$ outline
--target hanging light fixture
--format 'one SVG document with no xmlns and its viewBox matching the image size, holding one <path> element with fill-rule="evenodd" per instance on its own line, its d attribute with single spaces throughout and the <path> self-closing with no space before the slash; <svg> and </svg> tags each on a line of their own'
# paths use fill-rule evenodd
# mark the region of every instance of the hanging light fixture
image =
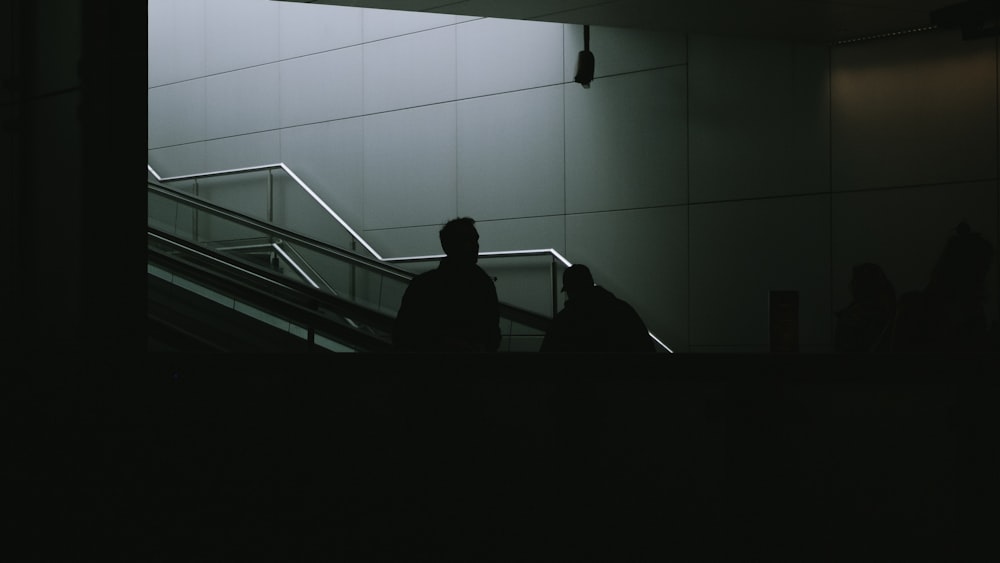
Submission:
<svg viewBox="0 0 1000 563">
<path fill-rule="evenodd" d="M 595 61 L 594 56 L 589 47 L 590 32 L 589 25 L 584 25 L 584 50 L 580 51 L 578 57 L 577 70 L 574 81 L 581 84 L 585 88 L 589 88 L 590 84 L 594 77 Z"/>
</svg>

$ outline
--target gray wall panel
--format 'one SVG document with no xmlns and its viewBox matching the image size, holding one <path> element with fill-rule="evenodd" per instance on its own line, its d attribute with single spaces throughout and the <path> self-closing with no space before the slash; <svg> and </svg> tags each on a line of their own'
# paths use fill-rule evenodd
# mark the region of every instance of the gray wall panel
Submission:
<svg viewBox="0 0 1000 563">
<path fill-rule="evenodd" d="M 822 195 L 712 204 L 694 205 L 690 209 L 691 309 L 691 345 L 755 346 L 757 351 L 767 352 L 769 348 L 769 290 L 797 290 L 799 294 L 800 346 L 828 345 L 831 341 L 829 318 L 830 305 L 830 203 L 828 195 Z"/>
<path fill-rule="evenodd" d="M 829 90 L 827 48 L 823 46 L 796 46 L 773 42 L 740 41 L 713 37 L 692 37 L 690 43 L 690 111 L 691 201 L 696 202 L 829 191 Z"/>
<path fill-rule="evenodd" d="M 285 59 L 310 55 L 351 46 L 356 46 L 362 44 L 362 23 L 363 9 L 343 6 L 328 6 L 324 8 L 323 17 L 317 17 L 316 7 L 293 2 L 276 2 L 279 6 L 280 27 L 279 32 L 279 42 L 280 58 Z"/>
<path fill-rule="evenodd" d="M 685 68 L 672 67 L 648 72 L 596 79 L 588 89 L 574 83 L 566 84 L 566 150 L 567 212 L 572 213 L 676 204 L 687 202 L 687 137 Z"/>
<path fill-rule="evenodd" d="M 224 137 L 277 129 L 280 124 L 280 73 L 278 64 L 270 64 L 241 70 L 209 76 L 206 80 L 206 134 L 208 138 Z"/>
<path fill-rule="evenodd" d="M 433 29 L 450 26 L 456 22 L 456 16 L 449 14 L 439 14 L 414 11 L 406 12 L 406 7 L 402 7 L 397 10 L 367 9 L 363 11 L 363 42 L 373 42 L 393 37 L 397 37 Z"/>
<path fill-rule="evenodd" d="M 487 18 L 457 25 L 457 97 L 462 98 L 557 84 L 562 81 L 563 69 L 563 39 L 562 26 L 546 23 L 517 21 Z"/>
<path fill-rule="evenodd" d="M 362 47 L 357 46 L 286 60 L 280 63 L 280 126 L 286 127 L 360 116 L 363 112 L 363 90 Z"/>
<path fill-rule="evenodd" d="M 392 40 L 366 43 L 364 47 L 364 113 L 374 113 L 454 100 L 456 91 L 455 30 L 453 26 L 403 36 Z"/>
<path fill-rule="evenodd" d="M 458 214 L 474 216 L 480 220 L 559 214 L 564 213 L 564 153 L 563 92 L 560 86 L 549 87 L 458 101 Z"/>
<path fill-rule="evenodd" d="M 280 29 L 279 2 L 254 0 L 211 0 L 205 2 L 206 70 L 208 74 L 226 72 L 270 63 L 278 59 L 280 54 L 279 33 Z"/>
<path fill-rule="evenodd" d="M 205 0 L 148 0 L 147 5 L 149 22 L 147 37 L 148 62 L 148 85 L 152 87 L 204 76 L 206 72 L 205 47 Z"/>
<path fill-rule="evenodd" d="M 454 102 L 367 116 L 364 119 L 364 178 L 365 184 L 364 225 L 365 229 L 440 224 L 457 214 L 456 177 L 456 112 Z"/>
<path fill-rule="evenodd" d="M 206 157 L 206 165 L 209 170 L 225 170 L 262 165 L 274 164 L 280 162 L 280 133 L 276 131 L 264 131 L 264 132 L 214 139 L 205 143 Z"/>
<path fill-rule="evenodd" d="M 206 118 L 206 79 L 197 79 L 149 89 L 147 99 L 148 108 L 147 147 L 151 149 L 172 145 L 201 141 L 207 139 Z"/>
<path fill-rule="evenodd" d="M 160 177 L 177 176 L 204 172 L 209 170 L 206 163 L 205 142 L 194 142 L 157 149 L 150 149 L 147 156 L 148 162 Z"/>
<path fill-rule="evenodd" d="M 835 190 L 946 183 L 994 178 L 997 173 L 997 106 L 996 41 L 962 41 L 956 29 L 900 37 L 894 41 L 864 42 L 835 49 L 832 56 L 833 128 L 832 132 L 833 186 Z"/>
</svg>

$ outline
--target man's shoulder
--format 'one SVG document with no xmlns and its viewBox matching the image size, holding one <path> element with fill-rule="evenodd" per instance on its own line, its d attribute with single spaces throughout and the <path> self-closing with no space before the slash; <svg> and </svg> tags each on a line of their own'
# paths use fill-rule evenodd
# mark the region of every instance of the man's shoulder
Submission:
<svg viewBox="0 0 1000 563">
<path fill-rule="evenodd" d="M 567 328 L 577 328 L 581 323 L 586 321 L 588 317 L 586 312 L 579 307 L 571 305 L 569 301 L 565 306 L 554 315 L 551 325 L 552 327 Z"/>
<path fill-rule="evenodd" d="M 478 274 L 487 279 L 491 281 L 493 281 L 493 279 L 482 267 L 477 264 L 474 266 L 474 270 L 478 272 Z"/>
<path fill-rule="evenodd" d="M 608 297 L 606 298 L 606 302 L 621 312 L 630 314 L 637 313 L 634 307 L 627 301 L 617 296 L 612 293 L 608 292 Z"/>
<path fill-rule="evenodd" d="M 440 274 L 437 269 L 431 269 L 417 274 L 409 281 L 408 288 L 411 291 L 420 291 L 426 288 L 438 285 L 438 281 L 440 278 Z"/>
</svg>

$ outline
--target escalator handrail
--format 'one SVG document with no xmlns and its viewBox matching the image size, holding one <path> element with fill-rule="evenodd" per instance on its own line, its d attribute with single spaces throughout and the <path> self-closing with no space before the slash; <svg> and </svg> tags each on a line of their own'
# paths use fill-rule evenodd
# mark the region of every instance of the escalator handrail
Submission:
<svg viewBox="0 0 1000 563">
<path fill-rule="evenodd" d="M 165 182 L 191 180 L 260 171 L 281 169 L 286 173 L 360 244 L 377 259 L 368 263 L 387 267 L 389 263 L 406 263 L 423 262 L 443 258 L 443 254 L 389 258 L 383 257 L 353 229 L 313 190 L 282 162 L 278 163 L 167 177 L 161 177 L 149 163 L 146 169 L 161 183 L 147 182 L 151 186 L 155 186 L 159 189 L 169 190 L 180 196 L 193 199 L 216 208 L 228 216 L 234 213 L 205 201 L 172 189 L 161 184 Z M 560 262 L 565 268 L 574 265 L 552 247 L 547 249 L 531 249 L 508 251 L 488 251 L 478 253 L 482 257 L 507 257 L 548 255 L 555 261 Z M 551 318 L 520 309 L 511 312 L 525 318 L 537 316 L 546 327 Z M 650 336 L 658 346 L 671 353 L 674 351 L 655 335 L 652 331 L 648 331 Z M 257 224 L 256 229 L 267 225 L 269 229 L 284 230 L 249 218 L 244 216 Z M 412 279 L 412 273 L 400 269 L 396 271 L 407 279 Z M 338 248 L 336 253 L 340 258 L 342 252 L 358 257 L 355 253 Z M 301 239 L 300 244 L 309 244 L 303 241 L 310 240 L 294 234 L 295 239 Z M 555 296 L 556 278 L 552 278 L 552 291 Z M 385 275 L 392 275 L 387 270 Z"/>
<path fill-rule="evenodd" d="M 360 244 L 381 262 L 392 263 L 405 263 L 420 262 L 443 258 L 443 254 L 395 257 L 384 257 L 351 227 L 313 190 L 283 163 L 275 163 L 239 168 L 166 177 L 162 177 L 147 163 L 147 169 L 157 180 L 161 184 L 168 182 L 187 180 L 193 180 L 245 173 L 280 169 L 286 173 Z M 498 257 L 533 256 L 548 255 L 568 268 L 573 264 L 553 248 L 479 252 L 481 256 Z"/>
<path fill-rule="evenodd" d="M 258 229 L 268 234 L 309 248 L 320 253 L 387 276 L 393 279 L 407 283 L 414 277 L 414 273 L 355 253 L 270 224 L 222 207 L 192 195 L 181 192 L 173 188 L 152 182 L 147 182 L 148 190 L 166 198 L 181 202 L 203 211 L 214 214 L 245 226 Z M 546 330 L 552 318 L 510 304 L 500 303 L 500 312 L 503 317 L 539 330 Z M 149 231 L 155 231 L 162 237 L 168 234 L 148 226 Z M 198 249 L 204 252 L 208 251 L 199 245 Z M 171 236 L 168 238 L 180 240 L 179 238 Z"/>
<path fill-rule="evenodd" d="M 391 345 L 389 338 L 393 317 L 288 279 L 232 257 L 197 245 L 150 227 L 147 234 L 149 240 L 165 244 L 182 253 L 184 259 L 161 251 L 152 246 L 147 246 L 147 258 L 149 262 L 181 276 L 191 278 L 219 289 L 230 295 L 265 308 L 287 319 L 340 336 L 348 335 L 352 340 L 363 341 L 368 349 L 388 350 Z M 343 324 L 324 314 L 324 310 L 335 311 L 351 319 L 357 324 L 374 327 L 385 333 L 386 338 L 380 338 Z"/>
<path fill-rule="evenodd" d="M 304 246 L 318 252 L 379 273 L 404 282 L 412 278 L 413 274 L 403 269 L 384 264 L 380 261 L 367 258 L 354 252 L 312 239 L 294 232 L 225 208 L 203 199 L 148 180 L 147 184 L 148 190 L 168 199 L 174 200 L 242 225 L 262 231 L 272 236 Z"/>
</svg>

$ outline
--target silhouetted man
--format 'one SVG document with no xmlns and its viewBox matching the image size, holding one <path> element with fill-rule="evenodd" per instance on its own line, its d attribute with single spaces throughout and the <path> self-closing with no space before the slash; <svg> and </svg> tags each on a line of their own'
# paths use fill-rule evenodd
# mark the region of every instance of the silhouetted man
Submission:
<svg viewBox="0 0 1000 563">
<path fill-rule="evenodd" d="M 563 275 L 563 291 L 568 295 L 563 309 L 557 314 L 543 340 L 540 351 L 558 353 L 655 353 L 654 344 L 645 324 L 632 306 L 606 289 L 596 284 L 588 267 L 580 263 L 566 269 Z"/>
<path fill-rule="evenodd" d="M 477 265 L 479 248 L 479 235 L 472 218 L 465 217 L 454 219 L 445 224 L 439 233 L 440 242 L 446 256 L 440 262 L 437 268 L 418 275 L 410 283 L 403 297 L 394 327 L 393 340 L 396 350 L 404 352 L 472 353 L 497 351 L 500 343 L 499 308 L 496 290 L 493 280 Z"/>
</svg>

